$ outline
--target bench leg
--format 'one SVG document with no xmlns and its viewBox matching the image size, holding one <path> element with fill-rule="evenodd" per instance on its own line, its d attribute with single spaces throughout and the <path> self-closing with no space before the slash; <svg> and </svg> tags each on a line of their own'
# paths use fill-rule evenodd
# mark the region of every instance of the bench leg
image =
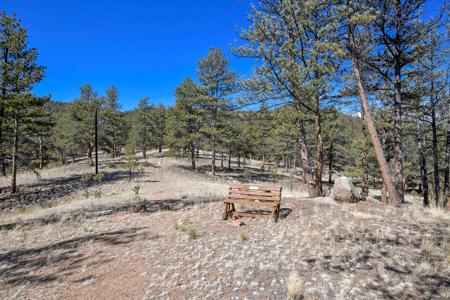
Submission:
<svg viewBox="0 0 450 300">
<path fill-rule="evenodd" d="M 224 209 L 223 216 L 223 220 L 227 220 L 228 218 L 228 208 L 229 204 L 228 203 L 224 203 Z"/>
<path fill-rule="evenodd" d="M 272 215 L 274 222 L 277 222 L 278 220 L 280 207 L 278 206 L 276 206 L 273 211 Z"/>
</svg>

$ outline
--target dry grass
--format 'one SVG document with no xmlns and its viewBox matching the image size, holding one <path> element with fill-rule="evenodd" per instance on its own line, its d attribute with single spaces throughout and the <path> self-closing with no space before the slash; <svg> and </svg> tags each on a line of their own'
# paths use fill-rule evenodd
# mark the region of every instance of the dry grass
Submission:
<svg viewBox="0 0 450 300">
<path fill-rule="evenodd" d="M 300 299 L 302 295 L 302 284 L 301 279 L 297 272 L 291 272 L 287 280 L 287 292 L 289 299 L 296 300 Z"/>
<path fill-rule="evenodd" d="M 425 210 L 425 211 L 429 216 L 435 220 L 441 221 L 442 220 L 450 220 L 450 213 L 445 209 L 438 207 L 431 207 Z"/>
<path fill-rule="evenodd" d="M 425 239 L 426 240 L 422 240 L 420 248 L 421 254 L 424 258 L 429 259 L 431 256 L 434 250 L 434 244 L 432 241 Z"/>
<path fill-rule="evenodd" d="M 430 275 L 433 271 L 433 267 L 430 264 L 430 263 L 424 261 L 416 265 L 412 270 L 412 275 L 416 278 L 418 279 L 422 277 Z"/>
</svg>

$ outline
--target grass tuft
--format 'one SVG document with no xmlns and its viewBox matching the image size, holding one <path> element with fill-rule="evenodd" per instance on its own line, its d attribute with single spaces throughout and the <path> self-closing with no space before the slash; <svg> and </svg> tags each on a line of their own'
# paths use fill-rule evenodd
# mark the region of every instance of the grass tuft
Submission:
<svg viewBox="0 0 450 300">
<path fill-rule="evenodd" d="M 432 241 L 425 239 L 426 240 L 422 240 L 420 248 L 421 254 L 421 255 L 427 259 L 429 259 L 431 256 L 434 248 L 434 244 Z"/>
<path fill-rule="evenodd" d="M 302 289 L 301 279 L 297 272 L 291 272 L 289 276 L 287 282 L 287 290 L 289 299 L 296 300 L 301 299 Z"/>
<path fill-rule="evenodd" d="M 416 278 L 420 278 L 429 275 L 432 271 L 432 266 L 427 262 L 421 262 L 421 263 L 415 266 L 412 271 L 412 275 Z"/>
<path fill-rule="evenodd" d="M 188 216 L 184 216 L 180 221 L 175 223 L 174 225 L 174 229 L 177 230 L 181 231 L 186 233 L 190 239 L 195 239 L 198 237 L 198 233 L 195 227 L 194 227 L 190 221 Z"/>
</svg>

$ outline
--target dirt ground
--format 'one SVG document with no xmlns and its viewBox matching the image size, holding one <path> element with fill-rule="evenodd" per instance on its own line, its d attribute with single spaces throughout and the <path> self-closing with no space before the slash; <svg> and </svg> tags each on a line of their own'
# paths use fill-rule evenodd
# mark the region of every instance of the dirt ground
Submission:
<svg viewBox="0 0 450 300">
<path fill-rule="evenodd" d="M 299 299 L 450 299 L 450 215 L 441 211 L 424 210 L 412 202 L 407 208 L 393 208 L 374 203 L 338 204 L 322 199 L 306 199 L 301 187 L 287 183 L 286 178 L 262 174 L 257 167 L 243 178 L 241 173 L 222 171 L 216 179 L 209 176 L 204 168 L 197 172 L 189 171 L 187 161 L 156 156 L 148 159 L 143 174 L 130 183 L 115 161 L 102 160 L 102 170 L 107 174 L 101 185 L 102 197 L 85 197 L 80 175 L 88 169 L 84 163 L 44 170 L 40 181 L 27 174 L 21 175 L 22 191 L 39 191 L 3 201 L 0 224 L 17 224 L 0 232 L 0 299 L 288 299 L 288 289 L 296 285 Z M 282 218 L 275 224 L 272 220 L 243 218 L 245 225 L 238 228 L 221 219 L 222 205 L 220 201 L 226 193 L 228 183 L 235 181 L 272 181 L 283 185 Z M 131 208 L 138 202 L 146 204 L 150 212 L 134 213 Z M 139 182 L 139 200 L 131 189 Z M 93 184 L 88 191 L 95 192 L 98 188 Z M 59 182 L 67 189 L 54 185 Z"/>
</svg>

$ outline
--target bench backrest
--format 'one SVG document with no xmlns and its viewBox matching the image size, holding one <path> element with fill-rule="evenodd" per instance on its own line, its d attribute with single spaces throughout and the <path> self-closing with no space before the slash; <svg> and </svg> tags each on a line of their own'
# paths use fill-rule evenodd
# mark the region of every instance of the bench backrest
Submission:
<svg viewBox="0 0 450 300">
<path fill-rule="evenodd" d="M 281 202 L 281 195 L 282 187 L 280 186 L 267 185 L 255 184 L 230 184 L 228 198 L 235 200 L 250 200 L 265 202 Z"/>
</svg>

